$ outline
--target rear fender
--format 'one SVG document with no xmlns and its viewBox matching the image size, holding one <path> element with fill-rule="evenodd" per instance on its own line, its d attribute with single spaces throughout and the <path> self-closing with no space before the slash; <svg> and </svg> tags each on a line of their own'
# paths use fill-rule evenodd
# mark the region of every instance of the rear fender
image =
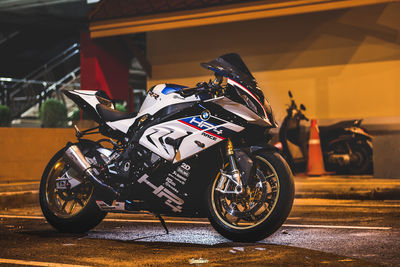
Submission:
<svg viewBox="0 0 400 267">
<path fill-rule="evenodd" d="M 370 140 L 372 140 L 372 136 L 364 129 L 360 127 L 348 127 L 344 129 L 347 132 L 352 134 L 357 138 L 359 139 L 366 138 Z"/>
</svg>

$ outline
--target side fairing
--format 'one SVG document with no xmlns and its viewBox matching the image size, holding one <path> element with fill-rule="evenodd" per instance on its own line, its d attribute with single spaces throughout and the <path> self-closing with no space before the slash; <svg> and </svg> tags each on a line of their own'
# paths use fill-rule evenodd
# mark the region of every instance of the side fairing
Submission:
<svg viewBox="0 0 400 267">
<path fill-rule="evenodd" d="M 88 103 L 95 111 L 96 109 L 96 105 L 100 103 L 99 102 L 95 95 L 97 91 L 83 90 L 73 90 L 68 92 L 71 94 L 76 95 L 83 99 L 86 103 Z"/>
<path fill-rule="evenodd" d="M 110 122 L 106 122 L 106 123 L 111 129 L 120 131 L 124 133 L 125 134 L 127 134 L 129 129 L 138 117 L 137 115 L 136 117 L 132 118 L 115 121 Z"/>
<path fill-rule="evenodd" d="M 200 99 L 195 95 L 185 98 L 176 92 L 180 89 L 185 88 L 185 86 L 174 85 L 168 84 L 160 84 L 150 89 L 139 111 L 138 116 L 139 117 L 145 114 L 153 115 L 158 111 L 163 108 L 170 105 L 183 103 L 188 102 L 199 101 Z"/>
<path fill-rule="evenodd" d="M 218 105 L 224 109 L 242 118 L 248 122 L 251 123 L 259 125 L 265 127 L 272 127 L 272 125 L 268 119 L 264 119 L 259 116 L 251 110 L 242 104 L 233 101 L 226 97 L 217 97 L 219 98 L 215 98 L 208 100 L 204 101 L 206 102 L 210 102 L 214 103 Z"/>
<path fill-rule="evenodd" d="M 199 157 L 193 157 L 187 160 L 183 160 L 177 164 L 167 163 L 150 175 L 145 174 L 137 179 L 133 187 L 133 194 L 139 196 L 145 196 L 147 201 L 152 207 L 156 207 L 161 214 L 172 216 L 193 217 L 203 217 L 207 216 L 202 200 L 210 180 L 214 178 L 222 164 L 222 160 L 219 156 L 218 150 L 211 148 L 203 152 L 199 153 Z"/>
<path fill-rule="evenodd" d="M 192 156 L 224 140 L 234 133 L 242 131 L 245 128 L 212 116 L 207 109 L 199 115 L 186 117 L 170 121 L 153 126 L 147 129 L 139 140 L 139 143 L 165 159 L 174 163 L 179 162 Z"/>
</svg>

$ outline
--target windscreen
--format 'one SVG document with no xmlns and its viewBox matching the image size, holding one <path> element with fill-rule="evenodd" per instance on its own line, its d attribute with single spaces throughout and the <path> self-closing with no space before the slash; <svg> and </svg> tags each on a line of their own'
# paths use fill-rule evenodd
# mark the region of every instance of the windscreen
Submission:
<svg viewBox="0 0 400 267">
<path fill-rule="evenodd" d="M 237 82 L 248 89 L 259 98 L 262 103 L 264 100 L 264 96 L 262 92 L 258 87 L 258 85 L 255 79 L 239 55 L 235 53 L 230 53 L 219 57 L 207 63 L 201 63 L 202 66 L 211 70 L 222 76 L 226 77 L 233 80 Z"/>
<path fill-rule="evenodd" d="M 206 63 L 201 63 L 201 67 L 202 66 L 213 71 L 217 74 L 225 77 L 230 79 L 249 90 L 253 95 L 257 97 L 264 107 L 266 109 L 267 115 L 272 123 L 275 123 L 273 117 L 271 108 L 268 102 L 269 101 L 265 101 L 263 92 L 259 88 L 256 80 L 247 67 L 239 55 L 235 53 L 229 53 L 231 54 L 226 54 Z"/>
</svg>

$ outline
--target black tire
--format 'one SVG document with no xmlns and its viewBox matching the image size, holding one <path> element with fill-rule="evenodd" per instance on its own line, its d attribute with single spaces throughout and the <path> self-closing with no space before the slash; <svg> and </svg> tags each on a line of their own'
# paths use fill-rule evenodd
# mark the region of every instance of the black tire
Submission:
<svg viewBox="0 0 400 267">
<path fill-rule="evenodd" d="M 70 216 L 62 216 L 53 210 L 56 210 L 52 206 L 50 198 L 52 193 L 47 193 L 48 187 L 55 179 L 54 177 L 55 168 L 57 163 L 63 163 L 62 157 L 64 153 L 64 148 L 56 153 L 47 165 L 42 176 L 40 185 L 39 196 L 40 205 L 43 213 L 49 224 L 51 225 L 60 232 L 75 233 L 84 233 L 98 225 L 103 219 L 107 213 L 99 209 L 96 203 L 93 190 L 93 186 L 90 184 L 86 184 L 87 188 L 91 188 L 90 196 L 85 200 L 84 204 L 77 213 Z M 69 167 L 65 164 L 63 168 L 60 172 L 65 172 Z M 49 177 L 52 171 L 52 177 Z"/>
<path fill-rule="evenodd" d="M 336 154 L 349 153 L 349 147 L 351 150 L 353 159 L 351 164 L 343 167 L 333 165 L 328 163 L 328 170 L 335 171 L 339 174 L 369 174 L 373 173 L 372 154 L 372 150 L 368 140 L 359 140 L 355 141 L 348 141 L 334 142 L 328 149 L 332 153 Z"/>
<path fill-rule="evenodd" d="M 216 200 L 218 194 L 221 194 L 214 189 L 219 178 L 219 173 L 217 176 L 210 184 L 207 191 L 207 204 L 209 221 L 216 231 L 226 238 L 233 241 L 244 242 L 252 242 L 261 240 L 271 235 L 280 228 L 290 213 L 293 204 L 294 196 L 294 183 L 290 169 L 287 163 L 280 154 L 272 151 L 264 151 L 257 153 L 257 159 L 261 161 L 261 159 L 268 163 L 275 173 L 279 186 L 279 192 L 275 198 L 273 207 L 265 216 L 265 218 L 256 223 L 252 226 L 244 226 L 242 227 L 236 226 L 231 223 L 218 212 L 218 200 Z"/>
<path fill-rule="evenodd" d="M 359 141 L 354 143 L 351 146 L 353 154 L 355 154 L 358 159 L 358 160 L 355 165 L 354 163 L 353 165 L 349 171 L 351 174 L 369 174 L 373 173 L 372 154 L 372 150 L 370 146 L 367 142 L 366 140 Z"/>
</svg>

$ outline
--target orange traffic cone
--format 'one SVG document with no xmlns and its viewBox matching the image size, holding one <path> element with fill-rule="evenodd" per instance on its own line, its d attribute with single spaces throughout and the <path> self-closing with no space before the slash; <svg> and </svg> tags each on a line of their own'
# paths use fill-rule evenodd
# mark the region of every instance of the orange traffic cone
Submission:
<svg viewBox="0 0 400 267">
<path fill-rule="evenodd" d="M 307 175 L 312 176 L 318 176 L 322 175 L 326 173 L 325 170 L 322 152 L 320 142 L 319 134 L 319 130 L 316 119 L 312 119 L 311 124 L 308 151 L 308 152 Z"/>
</svg>

